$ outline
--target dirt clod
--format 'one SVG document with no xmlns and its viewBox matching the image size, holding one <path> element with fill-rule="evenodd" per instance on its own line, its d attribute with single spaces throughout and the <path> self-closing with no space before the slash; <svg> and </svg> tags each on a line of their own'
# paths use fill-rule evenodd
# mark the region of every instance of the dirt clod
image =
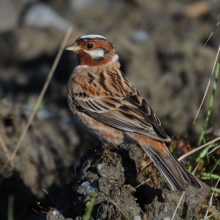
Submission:
<svg viewBox="0 0 220 220">
<path fill-rule="evenodd" d="M 60 210 L 64 210 L 64 215 L 73 219 L 78 219 L 82 218 L 90 203 L 91 195 L 96 192 L 95 204 L 90 219 L 158 219 L 171 219 L 172 216 L 182 194 L 181 192 L 170 191 L 167 184 L 155 168 L 153 168 L 151 173 L 147 172 L 143 172 L 140 168 L 140 164 L 142 164 L 146 156 L 141 149 L 134 145 L 122 146 L 118 149 L 113 149 L 114 153 L 101 153 L 101 149 L 97 147 L 96 152 L 93 149 L 84 154 L 77 170 L 79 177 L 77 182 L 69 185 L 67 190 L 60 196 L 59 200 L 63 200 L 71 195 L 71 199 L 69 206 L 64 206 L 59 201 L 56 207 Z M 198 212 L 200 208 L 204 203 L 205 198 L 209 195 L 209 187 L 207 186 L 203 189 L 198 189 L 189 185 L 177 211 L 175 219 L 181 219 L 185 218 L 190 219 L 198 219 Z M 143 184 L 137 187 L 140 183 L 148 178 L 154 179 L 156 174 L 158 180 L 157 183 Z"/>
</svg>

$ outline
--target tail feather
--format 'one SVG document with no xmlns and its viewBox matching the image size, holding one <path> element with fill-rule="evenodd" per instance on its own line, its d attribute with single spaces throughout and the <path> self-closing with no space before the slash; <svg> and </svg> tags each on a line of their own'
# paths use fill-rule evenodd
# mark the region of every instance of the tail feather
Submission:
<svg viewBox="0 0 220 220">
<path fill-rule="evenodd" d="M 187 183 L 198 188 L 202 187 L 204 185 L 203 184 L 198 178 L 193 175 L 180 164 L 172 155 L 167 149 L 165 157 L 164 154 L 157 151 L 144 145 L 141 145 L 144 151 L 145 151 L 155 164 L 166 180 L 170 186 L 172 190 L 176 191 L 186 191 L 186 184 L 184 183 Z"/>
</svg>

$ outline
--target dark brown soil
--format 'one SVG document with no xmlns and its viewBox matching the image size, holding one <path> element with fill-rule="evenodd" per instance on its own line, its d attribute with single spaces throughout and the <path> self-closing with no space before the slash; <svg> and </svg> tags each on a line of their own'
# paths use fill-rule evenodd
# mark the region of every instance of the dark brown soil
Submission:
<svg viewBox="0 0 220 220">
<path fill-rule="evenodd" d="M 0 0 L 0 133 L 7 146 L 9 153 L 12 152 L 20 136 L 47 76 L 65 32 L 52 23 L 42 27 L 26 23 L 25 18 L 30 9 L 40 3 L 52 10 L 75 27 L 68 44 L 72 44 L 76 38 L 84 34 L 100 34 L 106 36 L 114 45 L 120 56 L 121 69 L 159 116 L 166 131 L 172 137 L 184 137 L 188 134 L 188 139 L 175 152 L 179 155 L 184 153 L 187 145 L 196 146 L 204 123 L 209 104 L 211 89 L 194 126 L 192 122 L 198 108 L 210 75 L 219 43 L 220 28 L 217 29 L 207 46 L 203 47 L 204 43 L 216 25 L 220 9 L 219 1 L 145 0 L 66 0 L 40 1 L 36 0 L 16 1 Z M 109 154 L 103 155 L 100 148 L 93 152 L 98 141 L 79 126 L 72 118 L 66 100 L 66 86 L 70 74 L 77 63 L 76 55 L 65 51 L 62 56 L 56 71 L 37 114 L 14 160 L 15 169 L 9 168 L 5 171 L 8 161 L 0 144 L 0 176 L 4 173 L 5 177 L 0 184 L 0 219 L 7 219 L 9 195 L 14 198 L 14 219 L 36 220 L 46 218 L 34 212 L 32 208 L 38 212 L 43 211 L 45 216 L 50 207 L 55 207 L 48 213 L 48 219 L 63 216 L 72 218 L 82 217 L 90 199 L 90 194 L 86 194 L 85 187 L 95 188 L 97 198 L 92 217 L 102 219 L 107 218 L 124 219 L 123 211 L 125 215 L 145 218 L 165 219 L 171 216 L 181 194 L 171 193 L 154 166 L 142 170 L 146 163 L 143 159 L 143 152 L 134 146 L 128 146 L 115 150 L 116 156 Z M 190 188 L 176 216 L 189 219 L 194 215 L 198 218 L 197 211 L 204 201 L 203 199 L 208 192 Z M 212 129 L 211 138 L 219 136 L 220 112 L 220 94 L 218 85 L 208 128 Z M 210 156 L 210 168 L 208 165 L 206 172 L 211 171 L 220 154 L 220 150 Z M 74 161 L 89 149 L 92 149 L 90 153 L 85 154 L 77 165 L 77 175 L 73 173 Z M 135 189 L 136 186 L 149 178 L 147 183 Z M 219 204 L 219 196 L 217 196 L 214 204 Z M 36 201 L 40 202 L 40 207 L 37 206 Z M 48 196 L 42 189 L 48 192 Z"/>
<path fill-rule="evenodd" d="M 95 204 L 90 219 L 161 219 L 171 219 L 179 201 L 181 194 L 180 192 L 174 192 L 170 191 L 167 185 L 157 172 L 151 171 L 149 167 L 143 169 L 143 165 L 147 163 L 145 161 L 146 154 L 144 157 L 143 151 L 133 144 L 129 146 L 122 146 L 118 149 L 110 152 L 107 151 L 101 152 L 100 148 L 94 148 L 83 155 L 81 162 L 78 168 L 78 178 L 77 182 L 68 185 L 62 192 L 58 199 L 56 206 L 57 210 L 62 210 L 62 214 L 73 219 L 82 219 L 89 204 L 92 194 L 95 193 L 96 197 Z M 206 199 L 210 191 L 208 186 L 201 189 L 189 186 L 177 211 L 175 219 L 199 219 L 198 212 L 202 205 L 206 204 Z M 146 181 L 146 179 L 151 180 L 146 184 L 138 185 Z M 46 216 L 50 216 L 50 219 L 55 219 L 51 213 Z"/>
</svg>

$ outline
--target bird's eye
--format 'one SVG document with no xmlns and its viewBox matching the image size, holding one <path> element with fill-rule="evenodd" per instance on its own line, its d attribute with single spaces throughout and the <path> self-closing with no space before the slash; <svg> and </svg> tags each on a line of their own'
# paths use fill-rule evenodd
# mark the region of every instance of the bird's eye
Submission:
<svg viewBox="0 0 220 220">
<path fill-rule="evenodd" d="M 89 43 L 87 45 L 88 50 L 89 49 L 93 48 L 93 44 Z"/>
</svg>

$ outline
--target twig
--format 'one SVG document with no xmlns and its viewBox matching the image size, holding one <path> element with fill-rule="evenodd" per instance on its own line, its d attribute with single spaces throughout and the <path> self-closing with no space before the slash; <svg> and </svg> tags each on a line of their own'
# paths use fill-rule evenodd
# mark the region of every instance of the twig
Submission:
<svg viewBox="0 0 220 220">
<path fill-rule="evenodd" d="M 194 124 L 200 111 L 204 101 L 207 94 L 208 89 L 211 81 L 211 79 L 213 75 L 215 68 L 218 58 L 220 50 L 220 46 L 219 46 L 216 56 L 212 70 L 211 75 L 208 82 L 204 95 L 202 101 L 198 110 L 194 119 L 193 124 Z"/>
<path fill-rule="evenodd" d="M 59 61 L 63 51 L 66 45 L 66 43 L 72 31 L 72 28 L 69 28 L 66 33 L 63 41 L 59 49 L 58 53 L 50 71 L 48 75 L 47 79 L 39 96 L 32 112 L 28 120 L 28 122 L 22 133 L 16 146 L 10 158 L 10 161 L 13 161 L 14 158 L 25 136 L 27 132 L 27 131 L 31 124 L 38 108 L 42 100 L 50 82 L 55 70 L 57 65 Z"/>
<path fill-rule="evenodd" d="M 179 158 L 178 157 L 178 161 L 180 161 L 185 158 L 197 151 L 207 146 L 207 145 L 211 145 L 210 144 L 215 142 L 219 140 L 220 140 L 220 137 L 219 137 L 215 139 L 197 148 L 196 148 L 189 152 L 183 155 Z"/>
<path fill-rule="evenodd" d="M 183 197 L 185 193 L 185 191 L 184 191 L 181 196 L 178 203 L 176 208 L 172 216 L 171 220 L 173 220 L 177 211 L 178 207 L 179 207 Z"/>
<path fill-rule="evenodd" d="M 209 210 L 211 205 L 214 193 L 214 191 L 213 191 L 210 198 L 209 205 L 206 212 L 204 219 L 205 220 L 206 220 L 208 213 Z M 220 177 L 216 183 L 215 188 L 216 188 L 220 180 Z"/>
<path fill-rule="evenodd" d="M 7 159 L 10 161 L 10 155 L 8 151 L 7 147 L 0 133 L 0 143 L 2 147 L 4 152 L 5 152 Z M 10 166 L 13 168 L 14 168 L 14 163 L 12 162 L 10 162 Z"/>
</svg>

